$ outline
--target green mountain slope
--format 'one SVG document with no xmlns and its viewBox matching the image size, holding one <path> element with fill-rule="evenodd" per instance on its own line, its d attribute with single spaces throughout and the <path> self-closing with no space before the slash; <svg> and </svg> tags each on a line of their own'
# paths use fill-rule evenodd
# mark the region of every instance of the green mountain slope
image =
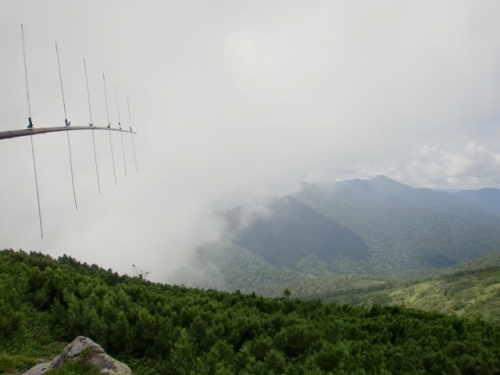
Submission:
<svg viewBox="0 0 500 375">
<path fill-rule="evenodd" d="M 328 183 L 303 184 L 301 190 L 292 196 L 277 198 L 268 203 L 266 213 L 248 220 L 247 207 L 238 207 L 222 215 L 227 224 L 229 236 L 227 241 L 205 246 L 199 253 L 195 273 L 202 275 L 209 270 L 213 274 L 217 274 L 221 281 L 217 284 L 207 279 L 205 286 L 222 285 L 225 290 L 258 288 L 267 283 L 289 282 L 290 277 L 360 274 L 387 275 L 405 272 L 420 272 L 440 269 L 494 253 L 500 248 L 500 216 L 484 208 L 488 198 L 497 199 L 497 194 L 481 192 L 462 194 L 412 188 L 382 176 L 369 180 L 357 180 Z M 188 272 L 184 278 L 187 285 L 203 285 L 203 280 L 195 275 L 196 284 L 190 283 Z M 238 269 L 240 279 L 248 282 L 240 283 L 235 275 L 234 269 Z M 481 204 L 471 197 L 481 196 Z"/>
<path fill-rule="evenodd" d="M 353 288 L 385 284 L 387 275 L 419 276 L 468 262 L 500 251 L 500 219 L 470 198 L 459 194 L 412 188 L 381 176 L 368 181 L 358 180 L 329 183 L 303 184 L 302 189 L 293 196 L 271 200 L 265 213 L 250 220 L 245 206 L 221 214 L 228 224 L 229 240 L 219 243 L 208 244 L 199 249 L 190 268 L 179 271 L 178 284 L 229 291 L 257 292 L 272 296 L 280 295 L 286 286 L 302 297 Z M 496 199 L 497 193 L 480 191 L 469 194 L 482 196 L 484 206 L 488 197 Z M 380 297 L 377 302 L 388 302 L 387 297 Z"/>
<path fill-rule="evenodd" d="M 295 197 L 305 204 L 361 236 L 372 252 L 366 268 L 366 272 L 383 274 L 418 269 L 441 268 L 496 252 L 500 243 L 500 218 L 468 200 L 455 194 L 434 191 L 427 189 L 416 189 L 400 184 L 385 177 L 379 177 L 368 181 L 355 180 L 329 184 L 305 184 Z"/>
<path fill-rule="evenodd" d="M 480 318 L 500 324 L 500 262 L 500 254 L 477 261 L 477 264 L 471 263 L 460 266 L 461 270 L 454 269 L 447 270 L 435 276 L 414 281 L 369 280 L 368 285 L 359 287 L 348 287 L 342 290 L 332 290 L 332 292 L 320 293 L 308 297 L 320 298 L 326 301 L 369 306 L 373 304 L 399 305 L 403 304 L 408 307 L 436 311 L 443 313 L 466 317 Z M 480 265 L 484 266 L 485 262 L 491 263 L 484 268 L 476 268 Z"/>
<path fill-rule="evenodd" d="M 176 283 L 178 284 L 207 289 L 215 289 L 225 291 L 233 292 L 237 290 L 250 293 L 263 285 L 288 283 L 293 281 L 299 276 L 299 272 L 283 267 L 275 267 L 262 258 L 245 249 L 233 244 L 228 243 L 224 244 L 217 244 L 207 245 L 198 250 L 189 268 L 184 268 L 178 271 L 175 277 Z"/>
<path fill-rule="evenodd" d="M 480 206 L 486 210 L 491 212 L 500 217 L 500 189 L 492 188 L 484 188 L 486 189 L 474 190 L 467 190 L 459 192 L 457 194 Z"/>
<path fill-rule="evenodd" d="M 136 375 L 191 374 L 284 374 L 288 375 L 309 374 L 500 374 L 500 327 L 480 320 L 467 320 L 398 306 L 365 308 L 338 305 L 283 297 L 270 299 L 253 295 L 233 294 L 152 283 L 142 279 L 122 276 L 94 265 L 82 264 L 67 256 L 54 260 L 46 255 L 0 250 L 0 373 L 20 374 L 39 358 L 53 355 L 50 340 L 70 341 L 77 335 L 88 336 L 102 346 L 108 353 L 130 365 Z"/>
<path fill-rule="evenodd" d="M 247 284 L 241 283 L 239 289 L 249 293 L 254 292 L 271 297 L 281 296 L 286 288 L 293 296 L 306 299 L 319 299 L 330 302 L 369 306 L 374 304 L 385 305 L 405 305 L 409 307 L 467 317 L 482 318 L 496 323 L 500 323 L 500 254 L 498 253 L 438 271 L 425 272 L 420 275 L 412 273 L 389 276 L 362 275 L 358 274 L 344 275 L 333 275 L 324 271 L 313 275 L 312 270 L 322 270 L 313 264 L 310 272 L 297 273 L 278 280 L 256 278 Z"/>
<path fill-rule="evenodd" d="M 257 255 L 276 267 L 285 267 L 296 270 L 299 261 L 307 257 L 313 257 L 328 264 L 332 264 L 342 258 L 348 258 L 354 261 L 364 260 L 369 254 L 369 250 L 359 235 L 314 210 L 292 197 L 287 196 L 270 202 L 268 208 L 271 214 L 256 218 L 249 226 L 241 227 L 240 223 L 242 215 L 241 209 L 235 209 L 226 215 L 230 227 L 237 227 L 233 241 L 237 245 Z"/>
</svg>

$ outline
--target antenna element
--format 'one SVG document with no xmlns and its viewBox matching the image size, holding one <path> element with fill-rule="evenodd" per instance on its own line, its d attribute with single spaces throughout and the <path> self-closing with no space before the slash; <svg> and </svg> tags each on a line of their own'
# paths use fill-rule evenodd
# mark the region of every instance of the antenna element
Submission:
<svg viewBox="0 0 500 375">
<path fill-rule="evenodd" d="M 83 60 L 85 73 L 87 92 L 89 108 L 90 120 L 89 126 L 92 128 L 92 131 L 93 147 L 95 163 L 97 179 L 98 188 L 99 196 L 100 194 L 100 185 L 98 168 L 96 152 L 95 138 L 94 133 L 92 117 L 91 106 L 89 90 L 88 80 L 85 59 Z"/>
<path fill-rule="evenodd" d="M 29 123 L 27 127 L 29 130 L 34 128 L 32 123 L 31 116 L 30 100 L 29 96 L 28 79 L 26 57 L 25 48 L 24 31 L 23 24 L 21 24 L 22 35 L 23 53 L 25 73 L 28 108 L 29 117 L 28 119 Z M 41 210 L 40 203 L 37 176 L 34 147 L 32 135 L 30 135 L 32 154 L 34 170 L 35 183 L 37 199 L 39 219 L 41 237 L 43 240 L 43 231 Z"/>
<path fill-rule="evenodd" d="M 65 100 L 61 70 L 59 55 L 58 51 L 57 42 L 55 42 L 56 53 L 57 57 L 59 74 L 61 87 L 63 105 L 65 121 L 65 125 L 67 128 L 70 124 L 67 119 Z M 68 145 L 69 156 L 71 176 L 72 186 L 75 205 L 75 209 L 78 210 L 76 195 L 75 189 L 74 178 L 72 159 L 71 147 L 70 143 L 69 132 L 66 132 Z"/>
<path fill-rule="evenodd" d="M 132 130 L 132 125 L 130 112 L 129 97 L 127 93 L 127 99 L 128 113 L 129 117 L 130 131 L 132 141 L 134 160 L 135 166 L 136 172 L 137 170 L 137 166 L 135 150 L 134 138 Z"/>
<path fill-rule="evenodd" d="M 106 111 L 108 123 L 107 128 L 109 129 L 111 128 L 111 124 L 109 118 L 109 114 L 107 98 L 107 94 L 105 76 L 103 72 L 104 91 L 105 95 L 105 101 Z M 117 185 L 116 173 L 114 159 L 113 147 L 112 143 L 111 132 L 109 131 L 108 133 L 109 137 L 111 153 L 111 157 L 112 161 L 114 175 L 115 185 Z"/>
<path fill-rule="evenodd" d="M 122 148 L 124 165 L 125 175 L 127 178 L 127 173 L 125 157 L 125 151 L 124 146 L 123 135 L 124 134 L 120 133 L 121 137 Z M 115 97 L 117 107 L 118 117 L 119 123 L 118 121 L 119 129 L 121 129 L 121 125 L 119 108 L 118 103 L 116 88 L 116 85 L 114 85 Z"/>
</svg>

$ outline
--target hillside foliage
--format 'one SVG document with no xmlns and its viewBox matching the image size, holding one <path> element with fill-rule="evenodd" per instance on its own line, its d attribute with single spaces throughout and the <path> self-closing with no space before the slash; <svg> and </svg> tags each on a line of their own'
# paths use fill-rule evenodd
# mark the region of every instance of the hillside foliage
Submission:
<svg viewBox="0 0 500 375">
<path fill-rule="evenodd" d="M 408 307 L 465 317 L 479 318 L 500 324 L 500 253 L 480 258 L 455 266 L 432 272 L 415 272 L 389 276 L 382 276 L 357 274 L 345 275 L 331 275 L 325 265 L 311 259 L 301 262 L 302 272 L 291 275 L 286 279 L 282 278 L 278 281 L 268 276 L 273 274 L 272 270 L 264 268 L 256 268 L 255 264 L 250 262 L 246 270 L 242 268 L 239 281 L 236 272 L 227 272 L 234 268 L 226 267 L 219 271 L 231 283 L 248 293 L 254 292 L 269 297 L 276 297 L 282 295 L 283 289 L 288 288 L 293 296 L 305 299 L 319 299 L 326 302 L 370 307 L 375 304 L 384 305 L 404 305 Z M 246 275 L 255 270 L 255 277 L 251 278 Z M 229 289 L 229 284 L 219 284 Z M 227 256 L 225 261 L 229 262 L 231 258 Z M 275 278 L 280 274 L 274 272 Z"/>
<path fill-rule="evenodd" d="M 444 273 L 440 275 L 411 281 L 411 280 L 404 281 L 367 279 L 366 285 L 351 286 L 341 289 L 309 294 L 307 298 L 320 298 L 324 301 L 331 302 L 370 306 L 374 304 L 394 305 L 403 304 L 409 307 L 434 311 L 466 317 L 481 318 L 495 323 L 500 324 L 500 278 L 500 267 L 492 266 L 480 269 L 464 270 L 453 273 Z"/>
<path fill-rule="evenodd" d="M 56 260 L 39 253 L 5 250 L 0 252 L 0 371 L 15 373 L 30 367 L 32 359 L 52 355 L 54 351 L 78 335 L 85 335 L 99 343 L 107 352 L 130 365 L 135 374 L 445 374 L 500 374 L 500 327 L 480 320 L 468 320 L 396 306 L 364 308 L 295 299 L 285 292 L 280 298 L 265 298 L 254 294 L 228 293 L 152 283 L 139 277 L 122 276 L 112 271 L 81 263 L 71 257 L 63 256 Z"/>
</svg>

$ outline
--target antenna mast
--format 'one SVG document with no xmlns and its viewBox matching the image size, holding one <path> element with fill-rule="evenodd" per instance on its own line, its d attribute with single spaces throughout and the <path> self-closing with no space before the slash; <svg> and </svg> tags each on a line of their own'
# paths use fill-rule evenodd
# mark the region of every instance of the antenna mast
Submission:
<svg viewBox="0 0 500 375">
<path fill-rule="evenodd" d="M 27 128 L 29 129 L 33 129 L 33 125 L 31 117 L 31 113 L 29 93 L 28 82 L 27 66 L 25 48 L 24 31 L 23 24 L 21 24 L 22 35 L 23 53 L 25 73 L 26 84 L 27 98 L 29 118 L 28 119 L 29 122 Z M 37 199 L 39 217 L 40 231 L 42 240 L 43 238 L 43 231 L 41 210 L 40 203 L 39 194 L 36 165 L 34 147 L 32 135 L 30 135 L 32 153 L 33 161 L 35 182 Z"/>
</svg>

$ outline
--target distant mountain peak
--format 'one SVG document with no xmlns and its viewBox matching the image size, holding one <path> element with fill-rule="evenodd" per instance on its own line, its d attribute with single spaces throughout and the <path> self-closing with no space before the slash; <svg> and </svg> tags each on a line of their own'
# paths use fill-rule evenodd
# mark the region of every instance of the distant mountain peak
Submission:
<svg viewBox="0 0 500 375">
<path fill-rule="evenodd" d="M 379 175 L 375 177 L 374 177 L 370 180 L 369 181 L 380 183 L 388 183 L 396 185 L 399 185 L 408 186 L 403 184 L 384 175 Z"/>
<path fill-rule="evenodd" d="M 372 178 L 371 180 L 374 181 L 385 181 L 396 182 L 396 181 L 392 179 L 385 175 L 379 175 L 377 176 Z"/>
</svg>

